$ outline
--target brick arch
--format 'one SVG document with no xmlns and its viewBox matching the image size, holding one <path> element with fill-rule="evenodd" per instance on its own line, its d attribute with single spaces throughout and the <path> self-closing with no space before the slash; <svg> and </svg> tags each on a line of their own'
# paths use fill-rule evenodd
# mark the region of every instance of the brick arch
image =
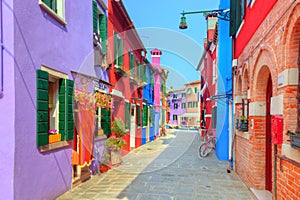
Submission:
<svg viewBox="0 0 300 200">
<path fill-rule="evenodd" d="M 254 82 L 250 83 L 253 85 L 253 97 L 252 95 L 254 101 L 265 101 L 265 92 L 265 88 L 263 92 L 257 90 L 262 89 L 262 85 L 266 87 L 267 83 L 267 78 L 270 73 L 273 81 L 275 76 L 277 72 L 276 61 L 274 52 L 269 48 L 271 47 L 262 46 L 258 55 L 255 62 L 253 69 L 253 77 L 252 81 Z M 264 97 L 259 96 L 263 94 Z M 264 75 L 266 76 L 262 76 L 262 74 Z M 275 85 L 274 83 L 273 86 Z"/>
<path fill-rule="evenodd" d="M 239 73 L 237 77 L 236 90 L 236 94 L 234 95 L 240 96 L 242 91 L 242 77 Z"/>
<path fill-rule="evenodd" d="M 247 92 L 249 85 L 249 77 L 248 70 L 248 66 L 245 64 L 243 68 L 242 79 L 243 80 L 242 84 L 242 88 L 241 88 L 243 93 L 246 92 Z"/>
<path fill-rule="evenodd" d="M 289 19 L 286 25 L 283 40 L 283 44 L 285 45 L 285 49 L 284 49 L 286 57 L 285 58 L 285 66 L 288 68 L 294 68 L 298 67 L 296 62 L 298 57 L 299 42 L 300 32 L 300 2 L 295 5 L 288 18 Z"/>
</svg>

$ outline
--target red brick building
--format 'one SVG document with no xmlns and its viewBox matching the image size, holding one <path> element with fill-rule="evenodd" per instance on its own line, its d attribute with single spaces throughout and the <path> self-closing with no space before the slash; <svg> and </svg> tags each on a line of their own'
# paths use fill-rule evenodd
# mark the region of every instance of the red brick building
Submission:
<svg viewBox="0 0 300 200">
<path fill-rule="evenodd" d="M 253 188 L 254 193 L 264 193 L 277 199 L 300 199 L 300 150 L 291 145 L 290 138 L 286 133 L 290 131 L 300 133 L 300 104 L 297 98 L 300 94 L 299 76 L 300 42 L 300 0 L 258 0 L 242 1 L 231 1 L 231 16 L 233 16 L 231 23 L 231 34 L 234 39 L 233 65 L 234 85 L 235 118 L 238 123 L 235 129 L 235 163 L 236 171 L 249 188 Z M 274 127 L 278 129 L 278 138 L 272 136 L 276 131 Z M 246 129 L 241 128 L 242 122 L 247 125 Z M 283 133 L 283 141 L 281 145 L 280 138 Z M 278 122 L 273 118 L 277 116 Z"/>
</svg>

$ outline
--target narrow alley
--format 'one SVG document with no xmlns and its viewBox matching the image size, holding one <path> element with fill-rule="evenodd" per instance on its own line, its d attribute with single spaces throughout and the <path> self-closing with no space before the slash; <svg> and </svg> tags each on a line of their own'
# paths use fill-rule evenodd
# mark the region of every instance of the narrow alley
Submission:
<svg viewBox="0 0 300 200">
<path fill-rule="evenodd" d="M 223 199 L 228 199 L 232 200 L 239 199 L 243 200 L 252 199 L 250 192 L 237 175 L 233 172 L 229 174 L 226 172 L 227 162 L 217 160 L 213 151 L 207 158 L 200 158 L 197 151 L 199 146 L 202 142 L 196 136 L 196 132 L 187 130 L 169 130 L 166 137 L 162 137 L 131 152 L 126 156 L 122 158 L 123 162 L 119 167 L 112 169 L 105 173 L 94 175 L 91 179 L 67 192 L 58 198 L 58 200 L 89 199 L 164 199 L 214 199 L 218 200 Z"/>
</svg>

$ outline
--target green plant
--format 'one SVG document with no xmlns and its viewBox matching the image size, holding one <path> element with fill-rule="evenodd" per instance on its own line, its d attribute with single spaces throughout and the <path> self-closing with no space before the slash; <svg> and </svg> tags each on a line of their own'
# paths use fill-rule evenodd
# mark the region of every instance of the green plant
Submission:
<svg viewBox="0 0 300 200">
<path fill-rule="evenodd" d="M 122 137 L 126 135 L 126 130 L 124 121 L 122 119 L 114 118 L 116 119 L 112 122 L 111 126 L 111 130 L 115 135 L 118 138 Z"/>
<path fill-rule="evenodd" d="M 246 116 L 242 115 L 241 114 L 240 119 L 241 121 L 245 123 L 248 123 L 248 120 Z"/>
<path fill-rule="evenodd" d="M 104 165 L 108 165 L 108 163 L 111 157 L 111 150 L 115 148 L 117 148 L 117 150 L 120 150 L 121 148 L 126 146 L 127 144 L 123 139 L 114 137 L 109 137 L 104 143 L 104 148 L 103 153 L 101 159 L 101 164 Z"/>
<path fill-rule="evenodd" d="M 293 132 L 288 130 L 287 133 L 287 135 L 293 136 L 297 136 L 300 137 L 300 133 Z"/>
</svg>

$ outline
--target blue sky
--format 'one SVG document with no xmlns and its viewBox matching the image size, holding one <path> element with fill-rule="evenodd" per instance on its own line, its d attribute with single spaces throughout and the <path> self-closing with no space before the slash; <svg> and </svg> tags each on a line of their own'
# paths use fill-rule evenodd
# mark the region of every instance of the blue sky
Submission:
<svg viewBox="0 0 300 200">
<path fill-rule="evenodd" d="M 205 17 L 201 14 L 186 15 L 187 21 L 188 29 L 182 30 L 178 28 L 181 16 L 180 13 L 183 11 L 194 11 L 218 9 L 219 4 L 219 0 L 186 0 L 182 1 L 166 0 L 146 0 L 142 1 L 138 0 L 122 0 L 145 46 L 148 50 L 148 59 L 151 61 L 150 51 L 155 47 L 162 50 L 163 54 L 161 58 L 161 65 L 170 71 L 167 83 L 167 87 L 172 86 L 174 89 L 183 87 L 185 83 L 199 79 L 199 73 L 195 70 L 202 54 L 203 50 L 203 42 L 206 35 L 206 22 Z"/>
</svg>

